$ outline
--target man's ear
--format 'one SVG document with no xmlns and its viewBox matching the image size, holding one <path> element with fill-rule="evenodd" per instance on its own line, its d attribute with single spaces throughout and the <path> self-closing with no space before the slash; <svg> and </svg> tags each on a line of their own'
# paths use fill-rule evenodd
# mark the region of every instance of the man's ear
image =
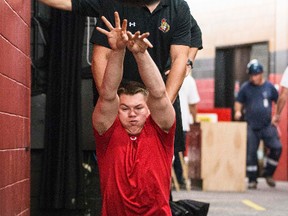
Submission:
<svg viewBox="0 0 288 216">
<path fill-rule="evenodd" d="M 151 114 L 150 109 L 148 107 L 148 112 L 147 117 Z"/>
</svg>

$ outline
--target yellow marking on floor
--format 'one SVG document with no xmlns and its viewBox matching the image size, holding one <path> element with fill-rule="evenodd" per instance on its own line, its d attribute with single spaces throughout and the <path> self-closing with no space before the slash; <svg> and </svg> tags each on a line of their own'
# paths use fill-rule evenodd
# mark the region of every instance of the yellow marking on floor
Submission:
<svg viewBox="0 0 288 216">
<path fill-rule="evenodd" d="M 253 202 L 249 200 L 245 199 L 246 200 L 242 200 L 243 203 L 248 206 L 258 211 L 265 211 L 266 209 L 264 207 L 260 206 Z"/>
</svg>

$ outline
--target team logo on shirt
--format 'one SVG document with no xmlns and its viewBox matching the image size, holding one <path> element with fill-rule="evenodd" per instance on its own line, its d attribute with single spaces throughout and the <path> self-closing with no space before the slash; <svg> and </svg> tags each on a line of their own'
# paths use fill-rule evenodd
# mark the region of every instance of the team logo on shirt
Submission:
<svg viewBox="0 0 288 216">
<path fill-rule="evenodd" d="M 170 29 L 170 25 L 168 24 L 166 19 L 164 17 L 161 21 L 161 24 L 159 28 L 162 32 L 167 33 Z"/>
</svg>

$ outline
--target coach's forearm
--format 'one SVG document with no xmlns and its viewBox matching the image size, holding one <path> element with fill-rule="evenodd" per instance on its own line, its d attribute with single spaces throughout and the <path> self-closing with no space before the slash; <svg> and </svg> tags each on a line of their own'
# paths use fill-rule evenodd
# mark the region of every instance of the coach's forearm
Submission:
<svg viewBox="0 0 288 216">
<path fill-rule="evenodd" d="M 179 63 L 178 60 L 173 63 L 169 74 L 166 83 L 166 88 L 169 98 L 173 104 L 178 94 L 178 92 L 182 84 L 186 74 L 186 67 L 187 57 L 183 60 L 179 59 Z"/>
<path fill-rule="evenodd" d="M 72 0 L 37 0 L 51 7 L 53 7 L 61 10 L 72 11 Z"/>
</svg>

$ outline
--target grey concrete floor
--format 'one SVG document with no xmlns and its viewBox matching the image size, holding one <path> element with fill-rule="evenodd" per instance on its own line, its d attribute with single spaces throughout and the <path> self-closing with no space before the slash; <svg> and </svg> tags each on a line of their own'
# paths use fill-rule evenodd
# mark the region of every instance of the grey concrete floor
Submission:
<svg viewBox="0 0 288 216">
<path fill-rule="evenodd" d="M 210 203 L 210 207 L 209 209 L 208 216 L 276 216 L 288 216 L 288 181 L 277 181 L 276 184 L 277 184 L 275 188 L 270 188 L 262 177 L 258 181 L 258 188 L 255 190 L 247 190 L 244 192 L 206 192 L 199 190 L 193 190 L 189 191 L 183 190 L 177 192 L 175 191 L 172 192 L 173 200 L 176 201 L 182 199 L 191 199 Z"/>
</svg>

